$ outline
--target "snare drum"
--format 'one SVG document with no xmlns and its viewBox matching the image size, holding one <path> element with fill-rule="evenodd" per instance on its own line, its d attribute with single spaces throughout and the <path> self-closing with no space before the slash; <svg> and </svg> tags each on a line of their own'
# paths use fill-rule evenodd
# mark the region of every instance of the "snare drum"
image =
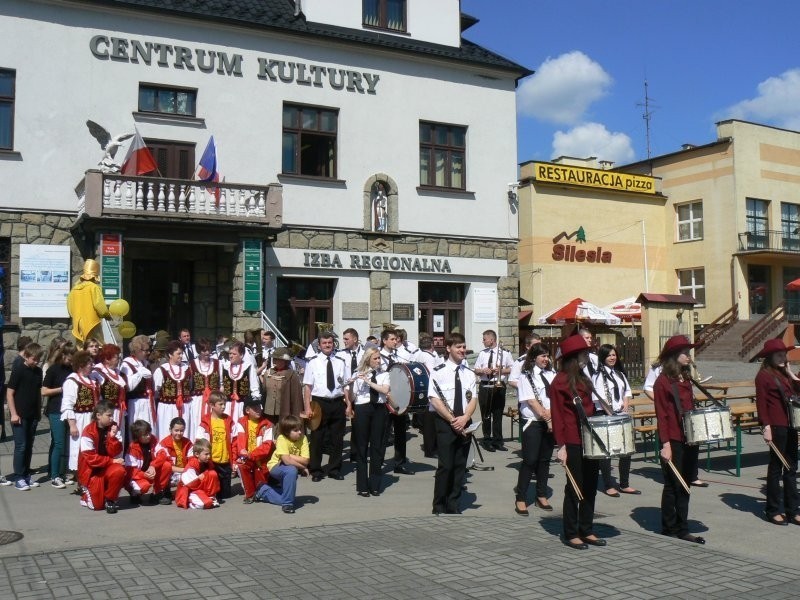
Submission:
<svg viewBox="0 0 800 600">
<path fill-rule="evenodd" d="M 429 373 L 426 366 L 419 362 L 409 362 L 407 363 L 395 363 L 389 370 L 389 378 L 391 399 L 396 408 L 397 415 L 407 412 L 421 412 L 428 409 L 428 395 Z"/>
<path fill-rule="evenodd" d="M 710 407 L 686 411 L 683 416 L 683 425 L 687 445 L 697 445 L 702 443 L 732 440 L 734 437 L 729 407 Z"/>
<path fill-rule="evenodd" d="M 583 455 L 587 458 L 602 459 L 614 456 L 625 456 L 632 455 L 635 451 L 633 431 L 633 421 L 630 415 L 599 415 L 588 418 L 589 428 L 582 426 Z M 592 429 L 603 443 L 606 449 L 605 453 L 592 434 Z"/>
<path fill-rule="evenodd" d="M 796 430 L 800 430 L 800 404 L 797 404 L 793 401 L 789 403 L 789 421 L 791 428 Z"/>
</svg>

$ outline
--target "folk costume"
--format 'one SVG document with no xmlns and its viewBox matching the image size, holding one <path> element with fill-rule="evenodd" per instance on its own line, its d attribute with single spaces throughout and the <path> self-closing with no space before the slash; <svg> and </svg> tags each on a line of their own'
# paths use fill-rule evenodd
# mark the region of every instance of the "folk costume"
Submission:
<svg viewBox="0 0 800 600">
<path fill-rule="evenodd" d="M 188 368 L 182 364 L 174 365 L 167 362 L 155 370 L 153 374 L 153 384 L 156 400 L 157 423 L 156 428 L 156 438 L 161 439 L 169 434 L 169 425 L 172 419 L 179 416 L 185 420 L 187 432 L 197 424 L 191 425 L 192 411 L 191 374 Z"/>
<path fill-rule="evenodd" d="M 220 506 L 216 497 L 220 489 L 219 478 L 211 460 L 205 463 L 201 463 L 198 458 L 193 456 L 189 459 L 185 471 L 181 474 L 175 496 L 176 505 L 180 508 L 208 509 Z"/>
<path fill-rule="evenodd" d="M 99 389 L 98 382 L 90 376 L 85 376 L 78 373 L 73 373 L 67 377 L 62 387 L 63 391 L 61 411 L 61 421 L 68 421 L 73 418 L 76 422 L 77 434 L 69 438 L 69 449 L 68 468 L 75 471 L 78 467 L 78 457 L 80 449 L 80 441 L 83 430 L 92 422 L 92 412 L 99 398 Z"/>
<path fill-rule="evenodd" d="M 279 422 L 281 418 L 290 414 L 298 417 L 303 410 L 302 383 L 299 375 L 292 368 L 279 369 L 272 367 L 266 369 L 261 375 L 266 393 L 264 412 L 265 416 L 275 423 Z"/>
<path fill-rule="evenodd" d="M 180 473 L 186 468 L 193 444 L 187 437 L 181 437 L 180 441 L 175 441 L 170 434 L 161 440 L 156 447 L 156 454 L 162 456 L 171 463 L 171 483 L 177 485 Z"/>
<path fill-rule="evenodd" d="M 168 492 L 172 473 L 172 464 L 170 458 L 164 453 L 157 453 L 155 437 L 151 436 L 149 444 L 143 444 L 136 439 L 131 442 L 125 454 L 126 487 L 132 496 L 140 496 L 147 493 L 160 494 Z M 152 466 L 155 471 L 155 476 L 152 481 L 146 477 L 145 472 Z"/>
<path fill-rule="evenodd" d="M 79 484 L 84 488 L 81 498 L 81 505 L 94 510 L 103 510 L 107 503 L 115 504 L 124 483 L 126 475 L 125 468 L 120 464 L 113 462 L 115 457 L 122 453 L 122 444 L 116 436 L 110 435 L 110 428 L 99 428 L 96 421 L 92 421 L 84 428 L 80 438 L 80 449 L 77 466 L 77 476 Z"/>
<path fill-rule="evenodd" d="M 143 420 L 149 423 L 154 432 L 156 432 L 157 415 L 155 406 L 152 373 L 149 368 L 132 356 L 127 356 L 120 365 L 120 372 L 126 377 L 128 388 L 126 396 L 128 424 L 128 432 L 133 422 L 137 420 Z"/>
<path fill-rule="evenodd" d="M 258 376 L 256 372 L 255 361 L 249 362 L 244 360 L 238 364 L 233 364 L 227 360 L 221 367 L 222 390 L 230 400 L 226 404 L 225 412 L 231 416 L 236 423 L 243 415 L 244 403 L 250 399 L 261 400 Z"/>
<path fill-rule="evenodd" d="M 215 417 L 213 413 L 203 417 L 200 426 L 197 431 L 197 439 L 205 439 L 211 442 L 211 461 L 218 476 L 219 489 L 218 493 L 220 498 L 224 499 L 231 496 L 231 480 L 233 468 L 232 464 L 235 459 L 233 444 L 233 432 L 234 422 L 228 414 L 224 414 L 219 418 Z"/>
<path fill-rule="evenodd" d="M 260 484 L 266 482 L 269 474 L 267 463 L 274 448 L 274 431 L 273 424 L 268 418 L 264 417 L 256 421 L 245 415 L 235 424 L 233 432 L 239 472 L 246 500 L 254 496 L 257 488 Z"/>
<path fill-rule="evenodd" d="M 197 429 L 203 417 L 211 413 L 208 403 L 208 399 L 212 391 L 221 391 L 221 377 L 219 360 L 212 358 L 205 365 L 198 356 L 190 364 L 190 374 L 192 382 L 191 422 L 187 420 L 185 435 L 191 440 L 196 439 Z"/>
<path fill-rule="evenodd" d="M 113 409 L 113 420 L 117 425 L 122 439 L 126 439 L 124 434 L 127 417 L 127 398 L 128 384 L 124 375 L 117 369 L 110 369 L 101 363 L 95 366 L 93 370 L 94 378 L 98 383 L 99 387 L 99 399 L 107 402 Z"/>
</svg>

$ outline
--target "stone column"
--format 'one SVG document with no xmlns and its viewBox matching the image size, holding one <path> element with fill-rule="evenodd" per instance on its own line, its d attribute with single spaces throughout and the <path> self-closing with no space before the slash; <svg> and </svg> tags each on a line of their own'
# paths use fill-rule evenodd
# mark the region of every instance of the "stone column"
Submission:
<svg viewBox="0 0 800 600">
<path fill-rule="evenodd" d="M 391 278 L 390 273 L 381 271 L 370 271 L 370 316 L 371 330 L 382 329 L 382 324 L 391 321 Z"/>
</svg>

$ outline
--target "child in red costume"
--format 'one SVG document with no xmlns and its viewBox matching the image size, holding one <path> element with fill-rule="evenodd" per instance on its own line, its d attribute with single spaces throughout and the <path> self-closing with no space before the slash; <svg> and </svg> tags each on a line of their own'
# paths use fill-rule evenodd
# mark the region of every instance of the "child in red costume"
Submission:
<svg viewBox="0 0 800 600">
<path fill-rule="evenodd" d="M 220 489 L 218 476 L 210 459 L 211 455 L 211 444 L 207 440 L 199 439 L 194 443 L 194 455 L 190 458 L 184 471 L 181 475 L 176 493 L 176 503 L 179 508 L 208 509 L 220 506 L 216 496 Z"/>
<path fill-rule="evenodd" d="M 192 442 L 183 435 L 186 429 L 186 421 L 181 417 L 174 417 L 170 423 L 170 434 L 162 439 L 156 447 L 156 454 L 164 457 L 171 465 L 171 483 L 177 486 L 180 476 L 184 471 L 190 455 L 192 447 Z"/>
<path fill-rule="evenodd" d="M 172 470 L 171 461 L 163 454 L 157 454 L 150 424 L 144 420 L 135 420 L 131 427 L 131 442 L 125 456 L 125 464 L 127 476 L 126 487 L 131 495 L 131 504 L 140 504 L 142 495 L 150 493 L 150 504 L 170 505 L 172 500 L 169 487 Z"/>
<path fill-rule="evenodd" d="M 219 499 L 225 499 L 231 497 L 232 464 L 236 457 L 233 451 L 233 436 L 232 432 L 233 426 L 232 418 L 224 412 L 227 400 L 226 395 L 219 391 L 212 391 L 209 397 L 210 414 L 203 417 L 200 426 L 197 430 L 197 438 L 210 441 L 211 460 L 219 479 L 220 488 Z"/>
<path fill-rule="evenodd" d="M 81 505 L 94 510 L 101 510 L 105 507 L 107 514 L 115 514 L 118 509 L 116 502 L 125 480 L 124 458 L 113 458 L 122 452 L 122 443 L 116 438 L 118 429 L 113 419 L 114 411 L 109 403 L 101 401 L 93 408 L 92 422 L 84 428 L 79 441 L 78 472 L 78 480 L 84 491 L 81 497 Z"/>
<path fill-rule="evenodd" d="M 274 449 L 274 431 L 272 422 L 264 416 L 260 400 L 248 400 L 244 406 L 245 415 L 238 421 L 234 429 L 236 454 L 239 465 L 239 471 L 245 495 L 244 504 L 253 504 L 256 490 L 259 484 L 266 482 L 269 473 L 267 463 Z"/>
</svg>

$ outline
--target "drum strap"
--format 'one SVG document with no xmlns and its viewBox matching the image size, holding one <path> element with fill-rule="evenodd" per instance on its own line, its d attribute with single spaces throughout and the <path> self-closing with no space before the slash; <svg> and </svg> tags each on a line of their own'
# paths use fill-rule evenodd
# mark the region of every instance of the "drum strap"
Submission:
<svg viewBox="0 0 800 600">
<path fill-rule="evenodd" d="M 672 390 L 673 398 L 676 408 L 678 416 L 682 421 L 684 412 L 681 402 L 677 382 L 672 381 Z"/>
<path fill-rule="evenodd" d="M 594 440 L 598 445 L 603 453 L 610 457 L 610 454 L 602 440 L 593 427 L 589 424 L 588 419 L 582 404 L 582 400 L 573 386 L 571 385 L 571 390 L 573 394 L 573 400 L 579 419 L 584 427 L 588 429 Z"/>
<path fill-rule="evenodd" d="M 690 381 L 706 396 L 708 400 L 712 401 L 716 406 L 720 408 L 724 408 L 724 406 L 719 400 L 709 393 L 707 389 L 701 385 L 698 381 L 690 377 Z"/>
<path fill-rule="evenodd" d="M 601 406 L 606 414 L 610 415 L 614 415 L 613 406 L 610 399 L 607 401 L 600 396 L 592 382 L 590 380 L 589 385 L 592 393 L 599 401 Z"/>
<path fill-rule="evenodd" d="M 786 396 L 784 387 L 781 383 L 777 376 L 773 375 L 780 394 L 783 401 L 787 410 L 787 416 L 790 408 L 793 404 L 797 405 L 796 402 L 795 396 L 788 398 Z"/>
</svg>

